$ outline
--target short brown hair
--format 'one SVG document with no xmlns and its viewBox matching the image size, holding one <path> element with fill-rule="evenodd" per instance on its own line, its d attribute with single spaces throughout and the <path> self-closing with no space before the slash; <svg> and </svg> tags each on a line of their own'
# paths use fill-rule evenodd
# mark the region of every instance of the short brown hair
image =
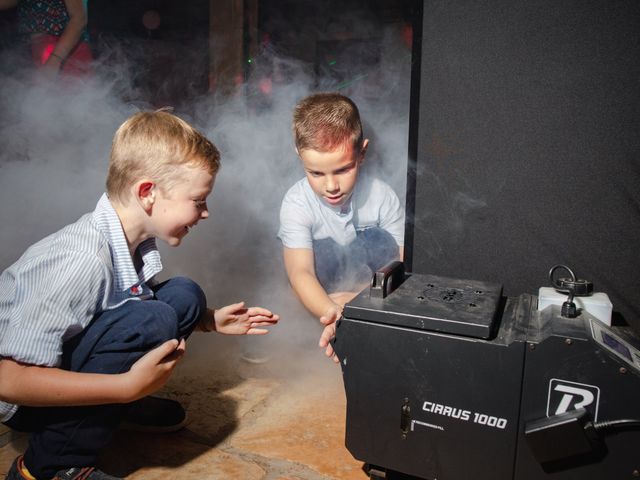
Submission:
<svg viewBox="0 0 640 480">
<path fill-rule="evenodd" d="M 175 167 L 181 165 L 202 168 L 212 175 L 216 174 L 220 165 L 220 154 L 215 145 L 197 130 L 184 121 L 169 112 L 160 110 L 153 112 L 139 112 L 127 119 L 116 131 L 112 144 L 106 187 L 109 196 L 123 203 L 127 201 L 125 192 L 134 182 L 143 177 L 149 177 L 161 187 L 168 190 L 180 180 Z"/>
<path fill-rule="evenodd" d="M 300 151 L 307 149 L 311 149 L 322 152 L 332 151 L 337 147 L 347 143 L 356 150 L 362 148 L 363 136 L 362 126 L 358 109 L 352 100 L 340 93 L 317 93 L 306 97 L 297 104 L 294 111 L 292 124 L 296 148 Z"/>
</svg>

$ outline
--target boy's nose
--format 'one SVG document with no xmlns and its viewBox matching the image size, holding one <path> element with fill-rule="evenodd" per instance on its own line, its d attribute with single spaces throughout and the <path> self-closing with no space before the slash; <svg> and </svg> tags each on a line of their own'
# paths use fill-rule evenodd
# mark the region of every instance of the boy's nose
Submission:
<svg viewBox="0 0 640 480">
<path fill-rule="evenodd" d="M 201 214 L 201 218 L 204 219 L 208 218 L 209 216 L 208 208 L 207 210 L 206 208 L 202 210 Z"/>
<path fill-rule="evenodd" d="M 327 193 L 333 193 L 338 191 L 339 189 L 339 185 L 337 181 L 335 181 L 335 179 L 331 177 L 326 177 L 325 189 Z"/>
</svg>

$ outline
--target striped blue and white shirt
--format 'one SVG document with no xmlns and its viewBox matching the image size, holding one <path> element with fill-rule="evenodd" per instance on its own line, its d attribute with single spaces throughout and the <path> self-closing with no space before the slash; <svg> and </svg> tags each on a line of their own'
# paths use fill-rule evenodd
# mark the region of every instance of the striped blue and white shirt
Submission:
<svg viewBox="0 0 640 480">
<path fill-rule="evenodd" d="M 55 367 L 60 365 L 63 343 L 83 330 L 98 313 L 115 308 L 130 300 L 142 300 L 153 296 L 150 285 L 154 276 L 161 271 L 162 266 L 154 238 L 146 240 L 137 248 L 143 265 L 136 271 L 120 221 L 107 196 L 103 194 L 92 213 L 87 213 L 74 223 L 32 245 L 18 260 L 0 275 L 0 356 L 28 364 Z M 15 412 L 17 407 L 0 401 L 0 421 L 7 421 Z"/>
</svg>

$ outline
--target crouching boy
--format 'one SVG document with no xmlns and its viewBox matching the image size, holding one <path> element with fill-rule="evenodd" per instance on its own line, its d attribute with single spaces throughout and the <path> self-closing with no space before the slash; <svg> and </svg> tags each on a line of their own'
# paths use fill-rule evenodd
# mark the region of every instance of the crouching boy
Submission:
<svg viewBox="0 0 640 480">
<path fill-rule="evenodd" d="M 279 318 L 266 309 L 237 303 L 215 310 L 208 308 L 203 290 L 185 276 L 158 283 L 154 278 L 162 269 L 156 238 L 176 247 L 198 222 L 208 217 L 207 201 L 219 167 L 219 153 L 215 146 L 196 130 L 172 114 L 163 111 L 137 113 L 117 130 L 112 145 L 106 189 L 93 212 L 30 247 L 23 256 L 0 275 L 0 420 L 15 430 L 32 432 L 26 452 L 15 460 L 6 479 L 73 479 L 106 480 L 116 478 L 94 469 L 97 454 L 109 441 L 115 429 L 131 407 L 130 402 L 139 401 L 162 387 L 185 352 L 185 341 L 194 330 L 233 334 L 264 334 Z"/>
<path fill-rule="evenodd" d="M 296 151 L 304 167 L 305 177 L 292 186 L 285 195 L 281 207 L 279 236 L 284 246 L 284 263 L 291 286 L 305 307 L 327 327 L 319 343 L 330 357 L 333 353 L 328 341 L 335 328 L 334 322 L 340 318 L 343 306 L 370 282 L 372 273 L 390 261 L 403 257 L 404 211 L 393 189 L 382 180 L 360 174 L 369 142 L 364 136 L 358 109 L 352 100 L 338 93 L 318 93 L 306 97 L 296 105 L 293 116 L 293 129 Z"/>
</svg>

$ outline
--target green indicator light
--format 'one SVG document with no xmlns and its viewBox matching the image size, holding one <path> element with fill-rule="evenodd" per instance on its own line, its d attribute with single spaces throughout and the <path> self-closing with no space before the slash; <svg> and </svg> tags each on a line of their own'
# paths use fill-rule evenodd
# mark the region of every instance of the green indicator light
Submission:
<svg viewBox="0 0 640 480">
<path fill-rule="evenodd" d="M 335 88 L 338 90 L 340 90 L 347 87 L 360 80 L 367 77 L 369 75 L 367 74 L 361 74 L 357 76 L 350 80 L 337 85 Z"/>
<path fill-rule="evenodd" d="M 327 63 L 330 65 L 334 65 L 338 62 L 335 60 L 333 60 Z"/>
</svg>

